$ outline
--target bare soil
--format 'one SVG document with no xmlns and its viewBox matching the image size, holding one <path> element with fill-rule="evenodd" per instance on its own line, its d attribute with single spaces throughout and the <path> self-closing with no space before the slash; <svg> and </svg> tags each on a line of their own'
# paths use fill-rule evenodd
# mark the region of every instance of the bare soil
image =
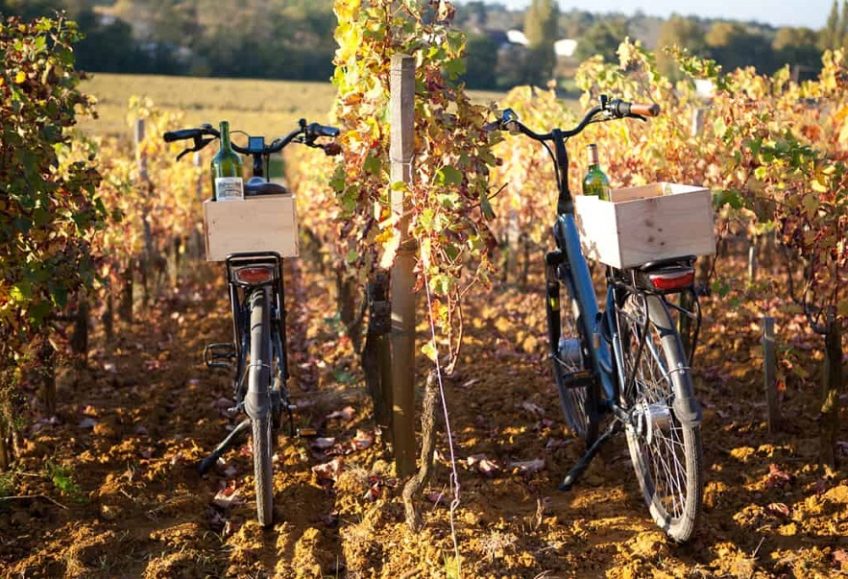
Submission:
<svg viewBox="0 0 848 579">
<path fill-rule="evenodd" d="M 200 355 L 205 342 L 229 340 L 230 323 L 222 282 L 204 269 L 158 302 L 119 335 L 108 356 L 101 336 L 86 369 L 62 372 L 57 417 L 36 417 L 25 437 L 24 453 L 11 480 L 14 495 L 45 495 L 63 506 L 38 498 L 0 502 L 0 574 L 4 577 L 456 577 L 449 508 L 447 439 L 440 421 L 436 478 L 420 501 L 425 529 L 415 534 L 404 525 L 399 483 L 381 432 L 376 432 L 351 343 L 329 312 L 333 298 L 323 277 L 303 264 L 289 271 L 292 389 L 298 425 L 319 428 L 319 441 L 277 436 L 274 485 L 275 525 L 264 531 L 256 524 L 249 441 L 229 452 L 211 474 L 200 477 L 194 467 L 235 422 L 226 412 L 232 396 L 228 374 L 203 368 Z M 476 296 L 465 312 L 467 339 L 456 373 L 444 380 L 462 490 L 455 521 L 463 577 L 829 577 L 848 575 L 848 471 L 826 472 L 816 465 L 819 338 L 808 334 L 802 318 L 779 313 L 785 426 L 781 434 L 766 433 L 757 315 L 766 304 L 751 297 L 766 294 L 735 280 L 727 297 L 707 299 L 704 338 L 696 360 L 698 393 L 706 411 L 703 426 L 707 476 L 704 517 L 695 537 L 687 545 L 674 545 L 652 523 L 637 488 L 624 441 L 619 437 L 606 447 L 575 490 L 562 494 L 555 487 L 583 450 L 564 425 L 546 357 L 542 285 L 536 271 L 527 290 L 508 283 Z M 543 467 L 526 472 L 519 463 L 539 459 Z M 422 381 L 430 363 L 421 355 L 418 368 Z M 805 367 L 803 379 L 788 370 L 793 363 Z M 848 463 L 848 444 L 842 443 L 842 464 Z M 841 440 L 848 441 L 845 414 Z"/>
</svg>

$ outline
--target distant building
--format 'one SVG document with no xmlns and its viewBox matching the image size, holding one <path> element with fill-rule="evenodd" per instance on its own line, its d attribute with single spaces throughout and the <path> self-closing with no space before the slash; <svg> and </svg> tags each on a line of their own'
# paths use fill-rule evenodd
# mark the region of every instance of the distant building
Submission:
<svg viewBox="0 0 848 579">
<path fill-rule="evenodd" d="M 524 46 L 528 46 L 529 42 L 524 32 L 519 30 L 512 29 L 507 31 L 506 34 L 509 43 Z"/>
<path fill-rule="evenodd" d="M 529 40 L 523 31 L 515 29 L 505 31 L 499 30 L 491 30 L 487 31 L 487 36 L 497 43 L 500 50 L 510 47 L 529 47 Z M 559 58 L 570 58 L 574 56 L 578 43 L 576 39 L 567 38 L 558 40 L 554 44 L 555 55 Z"/>
<path fill-rule="evenodd" d="M 574 56 L 578 43 L 577 39 L 562 39 L 554 42 L 554 48 L 557 58 L 570 58 Z"/>
</svg>

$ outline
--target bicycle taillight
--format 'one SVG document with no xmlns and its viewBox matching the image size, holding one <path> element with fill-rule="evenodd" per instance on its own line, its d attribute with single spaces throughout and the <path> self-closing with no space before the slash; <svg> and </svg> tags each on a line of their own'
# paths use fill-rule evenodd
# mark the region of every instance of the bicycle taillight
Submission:
<svg viewBox="0 0 848 579">
<path fill-rule="evenodd" d="M 232 273 L 235 280 L 239 283 L 247 285 L 260 285 L 269 283 L 275 279 L 275 270 L 274 266 L 268 265 L 260 265 L 258 266 L 247 266 L 234 269 Z"/>
<path fill-rule="evenodd" d="M 677 290 L 687 288 L 692 286 L 694 282 L 694 278 L 695 274 L 693 269 L 689 268 L 685 268 L 677 271 L 671 271 L 652 273 L 648 276 L 653 287 L 658 290 L 665 291 Z"/>
</svg>

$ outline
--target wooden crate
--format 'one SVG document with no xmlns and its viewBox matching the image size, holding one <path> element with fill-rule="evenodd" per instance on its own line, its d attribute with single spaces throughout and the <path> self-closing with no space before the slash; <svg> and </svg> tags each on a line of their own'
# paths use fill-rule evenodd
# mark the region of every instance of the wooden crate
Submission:
<svg viewBox="0 0 848 579">
<path fill-rule="evenodd" d="M 289 194 L 252 197 L 241 200 L 234 200 L 218 202 L 208 200 L 203 203 L 204 213 L 204 223 L 207 261 L 224 261 L 228 255 L 235 253 L 276 251 L 282 257 L 294 257 L 298 255 L 298 232 L 294 196 Z"/>
<path fill-rule="evenodd" d="M 644 186 L 611 190 L 609 202 L 593 196 L 575 196 L 575 214 L 584 254 L 589 258 L 617 268 L 635 267 L 651 261 L 691 255 L 706 255 L 715 253 L 712 198 L 710 191 L 701 187 L 668 183 L 655 183 Z"/>
</svg>

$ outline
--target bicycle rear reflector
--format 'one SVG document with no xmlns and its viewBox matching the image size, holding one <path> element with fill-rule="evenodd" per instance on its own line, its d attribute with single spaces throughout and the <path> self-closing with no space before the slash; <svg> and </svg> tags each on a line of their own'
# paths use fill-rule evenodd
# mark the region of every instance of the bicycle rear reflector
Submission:
<svg viewBox="0 0 848 579">
<path fill-rule="evenodd" d="M 695 274 L 693 269 L 685 269 L 681 271 L 654 273 L 649 274 L 649 278 L 652 285 L 655 289 L 663 291 L 683 289 L 692 286 L 694 282 L 694 278 Z"/>
<path fill-rule="evenodd" d="M 275 278 L 274 271 L 274 267 L 270 265 L 264 266 L 249 266 L 243 267 L 233 270 L 233 275 L 238 283 L 250 285 L 258 285 L 271 282 Z"/>
</svg>

